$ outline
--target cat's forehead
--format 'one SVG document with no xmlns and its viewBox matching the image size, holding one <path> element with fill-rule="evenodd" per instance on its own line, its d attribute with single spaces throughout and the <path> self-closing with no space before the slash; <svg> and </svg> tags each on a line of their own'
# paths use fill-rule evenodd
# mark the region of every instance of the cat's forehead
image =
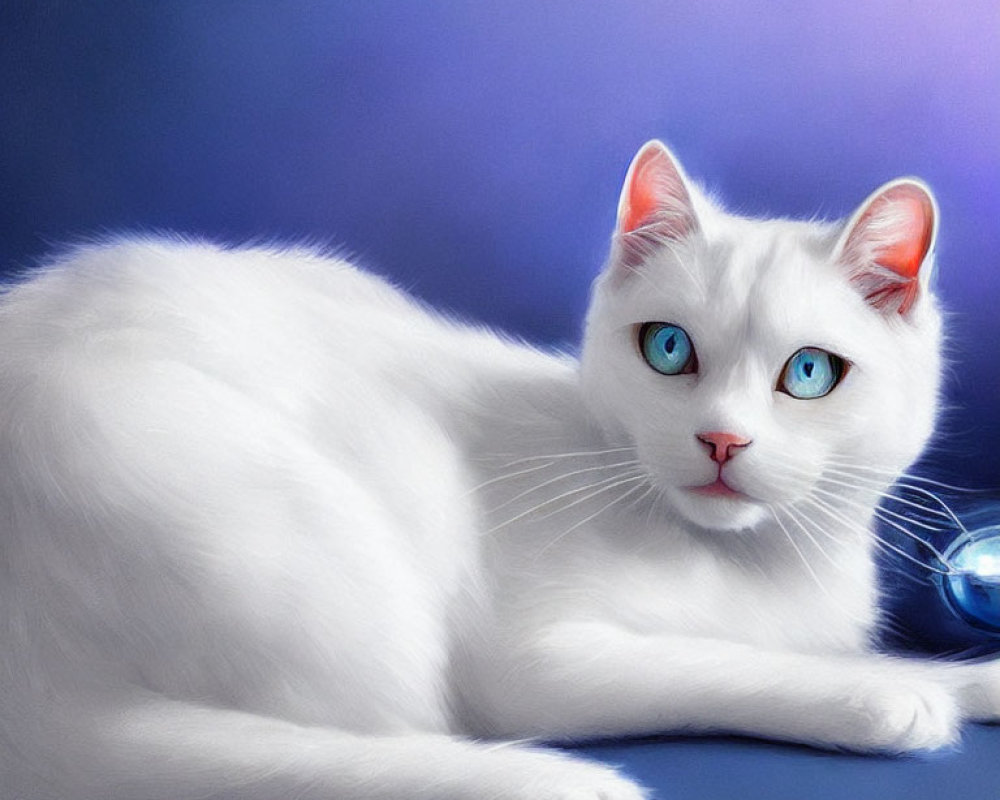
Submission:
<svg viewBox="0 0 1000 800">
<path fill-rule="evenodd" d="M 794 286 L 820 286 L 840 282 L 842 275 L 837 273 L 832 262 L 832 238 L 826 226 L 780 220 L 757 221 L 731 218 L 728 224 L 719 230 L 708 229 L 689 251 L 695 274 L 703 284 L 704 292 L 716 298 L 730 298 L 734 304 L 745 305 L 775 297 Z"/>
<path fill-rule="evenodd" d="M 743 318 L 745 327 L 757 341 L 781 346 L 820 345 L 834 349 L 849 347 L 878 322 L 849 280 L 847 269 L 833 258 L 832 248 L 824 238 L 811 232 L 776 226 L 775 230 L 761 237 L 755 248 L 732 247 L 729 259 L 714 270 L 716 292 L 727 292 L 732 301 L 730 309 L 735 318 Z"/>
<path fill-rule="evenodd" d="M 733 220 L 722 230 L 708 231 L 682 246 L 664 249 L 645 262 L 630 294 L 639 316 L 674 321 L 696 328 L 702 336 L 735 341 L 753 340 L 783 346 L 797 339 L 832 345 L 861 335 L 872 321 L 856 291 L 850 285 L 845 271 L 832 257 L 834 240 L 828 226 L 782 221 Z"/>
</svg>

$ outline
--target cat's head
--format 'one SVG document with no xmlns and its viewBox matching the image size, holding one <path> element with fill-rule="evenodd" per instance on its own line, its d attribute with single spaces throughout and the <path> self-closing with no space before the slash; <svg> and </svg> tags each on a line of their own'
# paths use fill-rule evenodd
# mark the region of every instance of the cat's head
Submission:
<svg viewBox="0 0 1000 800">
<path fill-rule="evenodd" d="M 847 221 L 839 224 L 742 218 L 725 213 L 688 179 L 662 142 L 647 143 L 633 159 L 623 188 L 609 263 L 595 284 L 582 355 L 582 377 L 587 401 L 603 424 L 634 441 L 642 463 L 665 499 L 693 524 L 712 529 L 752 528 L 772 515 L 768 507 L 827 502 L 852 486 L 886 484 L 917 457 L 932 432 L 939 388 L 941 319 L 929 287 L 937 222 L 937 207 L 926 185 L 910 178 L 888 183 L 869 196 Z"/>
</svg>

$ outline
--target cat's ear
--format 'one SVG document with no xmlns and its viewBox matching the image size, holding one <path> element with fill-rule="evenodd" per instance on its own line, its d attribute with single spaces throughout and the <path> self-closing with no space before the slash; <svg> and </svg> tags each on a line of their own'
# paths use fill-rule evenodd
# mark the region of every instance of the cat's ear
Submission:
<svg viewBox="0 0 1000 800">
<path fill-rule="evenodd" d="M 904 178 L 885 184 L 866 199 L 845 226 L 837 246 L 837 257 L 849 271 L 850 279 L 871 306 L 887 314 L 907 314 L 927 285 L 933 265 L 933 253 L 938 221 L 937 205 L 928 187 L 918 179 Z"/>
<path fill-rule="evenodd" d="M 630 164 L 618 204 L 616 231 L 616 239 L 621 247 L 620 258 L 634 262 L 644 257 L 654 243 L 680 240 L 695 232 L 698 226 L 687 181 L 678 163 L 663 143 L 658 140 L 651 140 L 641 147 Z"/>
<path fill-rule="evenodd" d="M 630 164 L 619 200 L 617 218 L 617 233 L 627 234 L 651 227 L 667 238 L 680 239 L 694 231 L 698 227 L 685 177 L 677 161 L 661 141 L 651 140 L 642 146 Z"/>
</svg>

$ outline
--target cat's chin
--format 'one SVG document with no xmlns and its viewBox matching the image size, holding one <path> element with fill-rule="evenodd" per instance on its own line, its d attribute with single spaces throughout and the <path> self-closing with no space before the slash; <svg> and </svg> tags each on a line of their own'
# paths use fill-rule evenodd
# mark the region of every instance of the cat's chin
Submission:
<svg viewBox="0 0 1000 800">
<path fill-rule="evenodd" d="M 693 491 L 689 488 L 670 488 L 666 493 L 670 503 L 676 511 L 688 521 L 699 527 L 711 530 L 726 531 L 736 531 L 755 528 L 766 519 L 767 509 L 763 504 L 745 495 L 737 493 L 724 494 Z"/>
</svg>

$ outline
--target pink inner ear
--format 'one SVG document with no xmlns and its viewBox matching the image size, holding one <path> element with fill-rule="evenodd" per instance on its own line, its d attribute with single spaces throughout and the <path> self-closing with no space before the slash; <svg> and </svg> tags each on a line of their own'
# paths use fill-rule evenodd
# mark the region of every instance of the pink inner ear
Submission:
<svg viewBox="0 0 1000 800">
<path fill-rule="evenodd" d="M 876 259 L 877 263 L 908 279 L 916 279 L 930 244 L 933 221 L 933 210 L 928 199 L 924 193 L 907 184 L 890 189 L 876 201 L 862 219 L 860 225 L 865 225 L 869 217 L 876 216 L 890 204 L 895 207 L 892 213 L 899 216 L 893 233 L 896 240 L 880 248 Z"/>
<path fill-rule="evenodd" d="M 650 143 L 638 154 L 629 176 L 618 226 L 622 233 L 629 233 L 654 223 L 661 227 L 661 234 L 674 238 L 680 238 L 690 233 L 694 226 L 694 218 L 689 194 L 676 167 L 662 145 Z"/>
<path fill-rule="evenodd" d="M 622 232 L 629 233 L 640 227 L 653 216 L 657 207 L 657 198 L 654 189 L 655 182 L 651 174 L 650 164 L 656 157 L 665 158 L 664 154 L 657 150 L 648 149 L 641 155 L 635 167 L 630 184 L 628 188 L 627 203 L 621 222 Z"/>
<path fill-rule="evenodd" d="M 869 304 L 884 311 L 894 310 L 903 315 L 911 308 L 919 293 L 918 274 L 931 246 L 935 221 L 933 202 L 923 188 L 916 184 L 903 182 L 889 187 L 872 200 L 851 231 L 846 246 L 846 256 L 856 267 L 851 280 L 862 289 Z"/>
</svg>

